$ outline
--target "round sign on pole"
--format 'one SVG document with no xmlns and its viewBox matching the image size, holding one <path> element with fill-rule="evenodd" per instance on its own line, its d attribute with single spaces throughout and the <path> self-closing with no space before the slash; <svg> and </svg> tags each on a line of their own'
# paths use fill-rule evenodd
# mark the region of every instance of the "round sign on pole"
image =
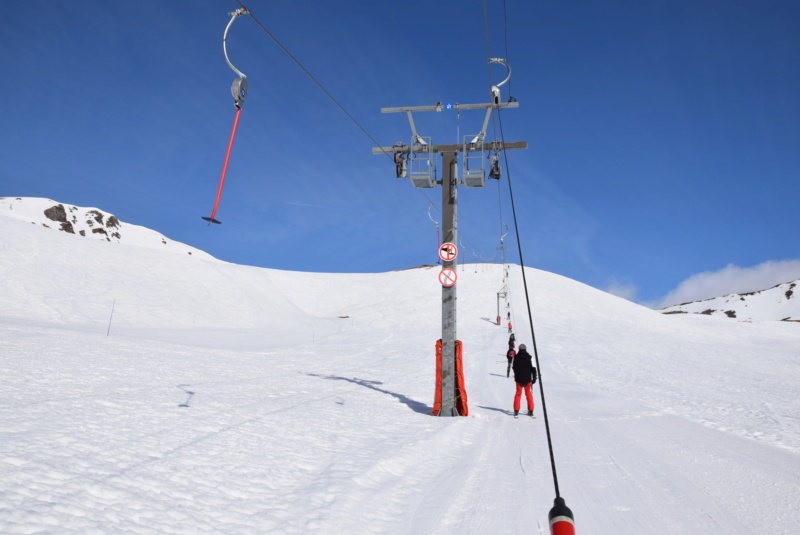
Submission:
<svg viewBox="0 0 800 535">
<path fill-rule="evenodd" d="M 441 245 L 439 249 L 439 255 L 441 260 L 446 261 L 452 261 L 456 258 L 458 251 L 457 247 L 452 243 L 448 242 Z"/>
<path fill-rule="evenodd" d="M 442 285 L 446 287 L 452 287 L 456 283 L 457 279 L 457 273 L 454 269 L 450 268 L 445 268 L 441 270 L 439 276 L 439 280 Z"/>
</svg>

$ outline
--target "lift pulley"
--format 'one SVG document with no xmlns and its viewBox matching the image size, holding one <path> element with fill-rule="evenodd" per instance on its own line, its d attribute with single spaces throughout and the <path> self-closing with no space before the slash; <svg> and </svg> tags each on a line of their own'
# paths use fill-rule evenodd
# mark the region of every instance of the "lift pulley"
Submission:
<svg viewBox="0 0 800 535">
<path fill-rule="evenodd" d="M 226 26 L 223 37 L 223 51 L 227 64 L 238 76 L 233 82 L 231 88 L 231 93 L 234 99 L 234 104 L 237 109 L 231 134 L 224 162 L 221 176 L 215 201 L 210 217 L 201 217 L 210 223 L 218 224 L 222 223 L 215 218 L 221 196 L 231 152 L 238 124 L 242 106 L 247 96 L 248 87 L 246 75 L 243 73 L 232 64 L 228 56 L 226 42 L 228 33 L 231 26 L 236 19 L 243 15 L 249 14 L 248 10 L 244 8 L 239 9 L 230 13 L 231 19 Z"/>
<path fill-rule="evenodd" d="M 500 104 L 500 87 L 509 81 L 511 74 L 511 69 L 505 59 L 501 58 L 490 58 L 488 63 L 498 63 L 503 65 L 508 69 L 508 73 L 506 78 L 501 82 L 491 87 L 491 93 L 492 99 L 494 104 Z"/>
</svg>

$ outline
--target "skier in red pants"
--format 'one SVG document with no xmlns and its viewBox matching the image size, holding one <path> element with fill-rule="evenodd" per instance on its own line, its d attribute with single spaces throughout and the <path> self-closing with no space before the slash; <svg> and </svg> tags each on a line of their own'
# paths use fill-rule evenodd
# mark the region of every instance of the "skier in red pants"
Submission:
<svg viewBox="0 0 800 535">
<path fill-rule="evenodd" d="M 537 370 L 533 365 L 531 359 L 531 355 L 527 352 L 525 344 L 520 344 L 519 351 L 514 358 L 513 363 L 513 370 L 515 375 L 516 389 L 516 393 L 514 399 L 514 416 L 517 417 L 519 412 L 522 391 L 525 392 L 528 410 L 528 416 L 533 416 L 534 403 L 531 391 L 531 386 L 537 381 Z"/>
</svg>

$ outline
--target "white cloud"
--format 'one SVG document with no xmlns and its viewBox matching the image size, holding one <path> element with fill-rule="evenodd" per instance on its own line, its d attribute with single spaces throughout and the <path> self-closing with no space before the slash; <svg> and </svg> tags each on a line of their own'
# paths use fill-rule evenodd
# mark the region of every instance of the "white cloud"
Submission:
<svg viewBox="0 0 800 535">
<path fill-rule="evenodd" d="M 637 287 L 632 284 L 621 283 L 613 281 L 605 291 L 610 294 L 632 301 L 634 301 L 638 291 Z"/>
<path fill-rule="evenodd" d="M 749 268 L 742 268 L 731 264 L 715 272 L 705 272 L 693 275 L 679 284 L 677 288 L 668 293 L 654 308 L 658 308 L 716 297 L 736 293 L 742 293 L 763 290 L 785 282 L 793 281 L 800 278 L 800 259 L 780 261 L 768 261 Z"/>
</svg>

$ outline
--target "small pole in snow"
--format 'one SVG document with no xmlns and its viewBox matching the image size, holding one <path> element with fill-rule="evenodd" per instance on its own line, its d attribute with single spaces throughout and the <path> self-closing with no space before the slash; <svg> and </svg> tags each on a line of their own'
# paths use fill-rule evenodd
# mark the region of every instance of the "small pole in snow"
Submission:
<svg viewBox="0 0 800 535">
<path fill-rule="evenodd" d="M 112 308 L 107 331 L 107 336 L 109 336 L 111 324 L 113 318 L 113 314 L 115 305 L 115 299 L 112 304 Z"/>
</svg>

